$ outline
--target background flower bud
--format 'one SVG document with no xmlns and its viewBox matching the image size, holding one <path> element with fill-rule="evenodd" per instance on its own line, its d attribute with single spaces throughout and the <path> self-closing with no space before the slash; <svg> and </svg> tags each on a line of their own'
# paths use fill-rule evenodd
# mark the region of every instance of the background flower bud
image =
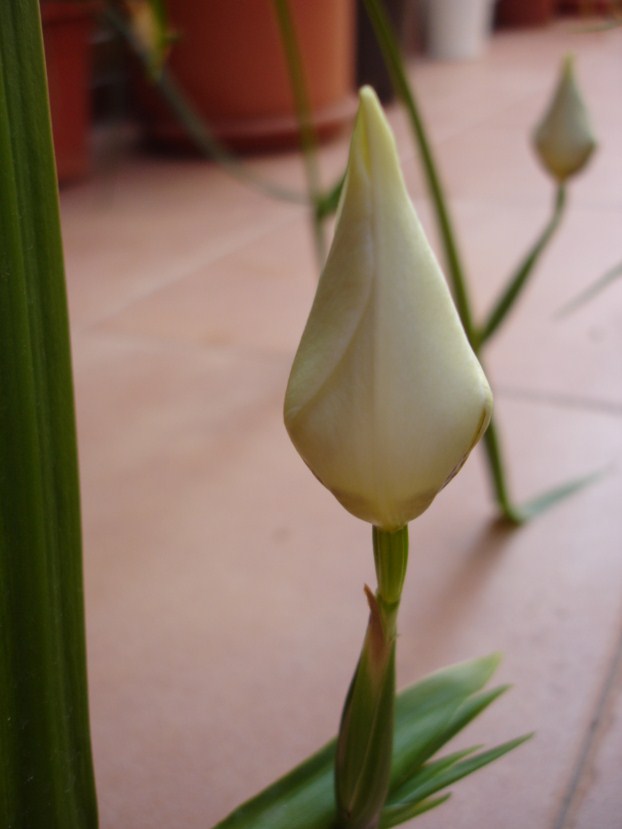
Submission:
<svg viewBox="0 0 622 829">
<path fill-rule="evenodd" d="M 546 170 L 561 183 L 571 176 L 579 172 L 587 163 L 597 145 L 590 122 L 589 116 L 575 78 L 573 56 L 567 56 L 564 61 L 556 90 L 547 110 L 533 134 L 533 142 L 538 155 Z"/>
<path fill-rule="evenodd" d="M 448 289 L 406 191 L 393 137 L 373 89 L 362 89 L 334 238 L 290 375 L 285 401 L 285 424 L 295 446 L 311 470 L 351 513 L 384 529 L 398 529 L 425 510 L 442 487 L 453 477 L 485 430 L 491 414 L 492 398 L 488 383 L 464 333 Z"/>
</svg>

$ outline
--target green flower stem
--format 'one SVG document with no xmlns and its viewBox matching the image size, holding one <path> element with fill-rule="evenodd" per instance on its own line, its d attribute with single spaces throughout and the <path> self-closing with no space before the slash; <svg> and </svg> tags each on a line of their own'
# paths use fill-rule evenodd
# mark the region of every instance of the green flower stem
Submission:
<svg viewBox="0 0 622 829">
<path fill-rule="evenodd" d="M 567 202 L 565 185 L 561 182 L 556 189 L 552 215 L 541 233 L 510 279 L 504 291 L 478 333 L 476 339 L 479 348 L 494 334 L 513 306 L 517 298 L 524 288 L 537 263 L 553 237 L 562 219 Z"/>
<path fill-rule="evenodd" d="M 274 184 L 256 175 L 246 166 L 216 138 L 188 100 L 169 71 L 163 66 L 154 76 L 152 57 L 135 36 L 124 15 L 109 3 L 104 6 L 103 16 L 110 26 L 123 37 L 144 68 L 146 77 L 152 81 L 168 106 L 198 150 L 208 158 L 213 159 L 230 175 L 244 185 L 252 187 L 268 197 L 292 203 L 313 206 L 309 196 Z"/>
<path fill-rule="evenodd" d="M 497 503 L 505 519 L 511 523 L 517 526 L 524 522 L 526 517 L 521 512 L 512 502 L 508 492 L 502 457 L 495 424 L 493 417 L 483 438 L 483 445 L 488 462 L 488 467 Z"/>
<path fill-rule="evenodd" d="M 408 557 L 408 529 L 404 527 L 396 532 L 387 532 L 374 527 L 373 538 L 378 589 L 375 595 L 366 587 L 366 593 L 370 608 L 370 615 L 361 655 L 344 706 L 337 743 L 335 766 L 335 791 L 338 820 L 337 825 L 342 829 L 376 829 L 390 787 L 395 713 L 395 660 L 397 617 Z"/>
<path fill-rule="evenodd" d="M 393 533 L 382 530 L 374 526 L 372 532 L 375 568 L 378 582 L 377 600 L 388 608 L 399 603 L 406 573 L 408 560 L 408 532 L 406 527 Z"/>
<path fill-rule="evenodd" d="M 373 26 L 397 95 L 404 103 L 421 157 L 424 172 L 434 208 L 438 227 L 445 255 L 449 278 L 457 308 L 466 334 L 475 352 L 479 355 L 479 335 L 475 324 L 464 270 L 443 188 L 427 131 L 406 72 L 398 42 L 379 0 L 363 0 Z M 487 430 L 491 437 L 484 443 L 496 500 L 504 515 L 515 524 L 517 514 L 512 506 L 493 421 Z"/>
<path fill-rule="evenodd" d="M 437 223 L 447 261 L 448 275 L 452 286 L 457 309 L 470 342 L 475 340 L 475 328 L 464 270 L 446 198 L 425 125 L 409 81 L 399 45 L 391 24 L 379 0 L 364 0 L 365 7 L 373 27 L 387 66 L 396 94 L 402 101 L 406 109 L 420 153 L 424 172 L 436 215 Z"/>
<path fill-rule="evenodd" d="M 520 294 L 540 257 L 548 245 L 561 221 L 566 204 L 565 186 L 558 185 L 552 216 L 533 246 L 519 266 L 485 324 L 480 329 L 475 325 L 468 289 L 466 275 L 440 177 L 425 125 L 412 89 L 397 40 L 380 0 L 363 0 L 388 68 L 397 96 L 403 101 L 420 154 L 423 168 L 435 213 L 448 271 L 448 277 L 459 314 L 466 334 L 481 362 L 481 348 L 502 322 Z M 505 518 L 514 524 L 519 524 L 536 512 L 521 510 L 514 506 L 510 497 L 495 424 L 491 421 L 484 442 L 490 477 L 497 503 Z M 553 492 L 553 499 L 548 493 L 545 499 L 537 499 L 537 503 L 552 504 L 564 489 Z"/>
<path fill-rule="evenodd" d="M 95 829 L 97 818 L 89 733 L 82 580 L 80 511 L 69 335 L 57 193 L 38 0 L 0 3 L 0 386 L 3 395 L 0 405 L 0 826 L 28 829 Z"/>
<path fill-rule="evenodd" d="M 309 196 L 313 205 L 312 220 L 317 258 L 321 267 L 324 263 L 326 248 L 324 226 L 319 217 L 317 206 L 323 199 L 317 157 L 316 140 L 303 62 L 288 0 L 272 0 L 278 22 L 288 70 L 300 132 L 301 147 L 303 155 Z"/>
</svg>

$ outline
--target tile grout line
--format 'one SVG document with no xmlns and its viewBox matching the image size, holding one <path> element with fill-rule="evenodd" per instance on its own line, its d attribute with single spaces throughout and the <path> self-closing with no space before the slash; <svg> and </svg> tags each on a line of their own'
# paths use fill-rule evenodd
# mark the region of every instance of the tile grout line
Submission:
<svg viewBox="0 0 622 829">
<path fill-rule="evenodd" d="M 587 729 L 565 794 L 562 800 L 560 809 L 551 829 L 571 829 L 571 824 L 567 821 L 572 818 L 572 810 L 576 801 L 580 784 L 591 760 L 604 714 L 611 699 L 618 675 L 622 670 L 622 627 L 619 632 L 612 661 L 606 675 L 596 703 L 595 712 Z"/>
<path fill-rule="evenodd" d="M 555 406 L 564 409 L 571 409 L 616 417 L 622 417 L 622 402 L 595 398 L 582 397 L 565 393 L 545 392 L 518 387 L 500 386 L 496 385 L 494 389 L 495 393 L 504 398 Z"/>
<path fill-rule="evenodd" d="M 194 262 L 189 263 L 165 277 L 157 284 L 138 292 L 101 317 L 88 321 L 83 325 L 75 328 L 76 333 L 83 334 L 109 322 L 135 304 L 141 302 L 159 292 L 190 276 L 199 269 L 209 267 L 260 239 L 273 231 L 286 225 L 293 221 L 297 217 L 292 212 L 287 215 L 259 229 L 252 231 L 240 238 L 223 243 L 221 247 L 215 251 L 195 258 Z"/>
</svg>

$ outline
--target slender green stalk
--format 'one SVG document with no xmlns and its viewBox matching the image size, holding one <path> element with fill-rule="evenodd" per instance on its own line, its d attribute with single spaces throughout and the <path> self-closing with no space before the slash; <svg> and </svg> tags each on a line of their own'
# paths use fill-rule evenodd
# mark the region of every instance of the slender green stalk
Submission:
<svg viewBox="0 0 622 829">
<path fill-rule="evenodd" d="M 456 306 L 467 336 L 475 352 L 479 355 L 479 335 L 474 321 L 465 272 L 458 246 L 447 202 L 427 131 L 408 78 L 397 39 L 379 0 L 363 0 L 373 26 L 397 95 L 402 101 L 406 109 L 420 154 L 424 172 L 434 208 Z M 492 421 L 488 430 L 488 438 L 484 443 L 496 499 L 504 515 L 514 523 L 518 523 L 518 514 L 511 503 L 494 425 Z"/>
<path fill-rule="evenodd" d="M 379 0 L 362 0 L 373 26 L 397 95 L 404 104 L 420 154 L 446 260 L 449 281 L 465 332 L 476 354 L 481 358 L 481 348 L 503 321 L 525 286 L 535 266 L 552 238 L 562 219 L 566 204 L 566 194 L 564 184 L 558 187 L 551 218 L 531 249 L 521 263 L 483 326 L 478 329 L 474 320 L 465 271 L 459 250 L 447 202 L 427 131 L 408 77 L 398 42 L 389 20 Z M 510 498 L 505 470 L 495 424 L 491 422 L 483 443 L 488 463 L 491 481 L 497 503 L 505 518 L 514 524 L 519 524 L 583 486 L 594 476 L 554 489 L 538 497 L 523 509 L 515 506 Z"/>
<path fill-rule="evenodd" d="M 373 527 L 374 554 L 378 586 L 375 596 L 366 589 L 371 612 L 361 654 L 344 706 L 338 738 L 335 765 L 335 790 L 339 828 L 344 829 L 372 829 L 377 828 L 390 786 L 393 744 L 395 696 L 395 661 L 397 616 L 406 569 L 408 552 L 408 532 L 407 527 L 392 533 Z"/>
<path fill-rule="evenodd" d="M 38 0 L 0 3 L 0 387 L 2 396 L 0 406 L 0 826 L 18 829 L 95 829 L 97 820 L 89 734 L 82 581 L 80 510 L 69 338 L 55 171 L 47 97 Z"/>
<path fill-rule="evenodd" d="M 534 244 L 517 268 L 476 337 L 479 348 L 494 334 L 513 306 L 526 284 L 541 256 L 549 244 L 561 222 L 567 202 L 565 185 L 562 183 L 557 186 L 553 208 L 552 215 Z"/>
<path fill-rule="evenodd" d="M 501 452 L 495 424 L 493 417 L 483 438 L 483 444 L 487 458 L 489 471 L 498 506 L 504 517 L 512 524 L 519 526 L 525 519 L 520 510 L 513 504 L 508 491 Z"/>
<path fill-rule="evenodd" d="M 322 201 L 322 190 L 317 156 L 316 139 L 312 116 L 304 67 L 294 24 L 288 0 L 272 0 L 278 22 L 288 70 L 300 132 L 300 136 L 306 174 L 308 193 L 314 207 L 312 218 L 316 255 L 320 268 L 324 263 L 326 248 L 324 226 L 316 206 Z"/>
<path fill-rule="evenodd" d="M 447 262 L 448 274 L 453 290 L 456 305 L 469 340 L 473 343 L 475 330 L 465 273 L 449 209 L 429 138 L 404 65 L 399 44 L 388 18 L 379 0 L 364 0 L 365 7 L 374 29 L 397 95 L 403 101 L 420 152 L 423 168 L 436 216 L 438 228 Z"/>
<path fill-rule="evenodd" d="M 144 67 L 146 76 L 150 77 L 164 100 L 198 150 L 207 157 L 213 159 L 222 166 L 225 171 L 243 184 L 251 187 L 269 197 L 292 203 L 313 206 L 308 194 L 294 191 L 274 184 L 256 175 L 246 166 L 213 135 L 208 126 L 187 99 L 169 71 L 164 67 L 154 76 L 151 57 L 135 36 L 123 14 L 109 4 L 104 7 L 103 14 L 108 23 L 123 37 Z"/>
</svg>

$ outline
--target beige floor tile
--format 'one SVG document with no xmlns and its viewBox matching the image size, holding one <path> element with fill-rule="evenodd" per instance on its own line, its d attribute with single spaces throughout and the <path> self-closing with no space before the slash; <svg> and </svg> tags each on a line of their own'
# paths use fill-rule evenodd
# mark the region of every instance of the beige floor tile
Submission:
<svg viewBox="0 0 622 829">
<path fill-rule="evenodd" d="M 318 272 L 312 248 L 312 237 L 309 219 L 304 215 L 294 216 L 266 234 L 261 240 L 238 246 L 235 251 L 194 271 L 131 305 L 113 317 L 106 325 L 107 330 L 139 334 L 169 342 L 190 342 L 204 346 L 253 348 L 263 350 L 279 350 L 290 355 L 297 346 L 315 290 Z"/>
<path fill-rule="evenodd" d="M 76 373 L 83 449 L 92 712 L 103 826 L 145 827 L 178 819 L 189 827 L 207 825 L 313 748 L 333 731 L 366 619 L 361 585 L 372 577 L 368 528 L 345 515 L 310 475 L 287 442 L 279 416 L 286 362 L 181 353 L 102 341 L 84 352 Z M 530 823 L 545 826 L 567 778 L 611 652 L 611 626 L 619 617 L 620 476 L 610 477 L 516 534 L 504 534 L 493 526 L 480 462 L 474 460 L 413 530 L 411 568 L 402 612 L 399 671 L 402 684 L 450 661 L 498 649 L 507 652 L 501 680 L 516 682 L 516 689 L 471 733 L 470 740 L 499 740 L 536 727 L 538 740 L 464 788 L 445 817 L 455 827 L 479 825 L 491 813 L 508 829 Z M 511 402 L 500 407 L 504 425 L 515 437 L 510 453 L 520 497 L 592 465 L 621 459 L 619 424 L 596 417 Z M 502 823 L 497 818 L 507 809 L 516 817 Z M 502 786 L 504 794 L 483 805 Z"/>
<path fill-rule="evenodd" d="M 457 659 L 460 654 L 501 650 L 506 656 L 499 677 L 515 686 L 460 741 L 460 745 L 506 739 L 523 731 L 536 730 L 536 739 L 455 790 L 455 794 L 444 815 L 428 816 L 414 824 L 425 828 L 445 824 L 459 829 L 476 826 L 553 827 L 558 815 L 608 672 L 621 617 L 619 549 L 622 543 L 622 528 L 615 509 L 622 493 L 619 475 L 601 481 L 519 531 L 505 534 L 498 527 L 468 518 L 481 512 L 466 476 L 448 491 L 443 507 L 459 524 L 441 522 L 440 503 L 426 519 L 424 549 L 433 548 L 432 561 L 421 561 L 418 578 L 414 556 L 411 565 L 415 599 L 403 614 L 400 648 L 421 661 L 433 653 L 431 667 Z M 586 466 L 610 458 L 616 463 L 621 450 L 619 423 L 508 401 L 499 406 L 503 425 L 514 441 L 507 441 L 514 488 L 520 498 L 528 497 Z"/>
<path fill-rule="evenodd" d="M 137 159 L 126 162 L 109 177 L 98 179 L 92 185 L 64 191 L 61 202 L 66 255 L 70 309 L 74 327 L 81 328 L 104 319 L 123 308 L 129 303 L 219 257 L 278 224 L 291 212 L 291 206 L 264 196 L 240 184 L 214 166 L 202 160 L 177 160 Z"/>
</svg>

